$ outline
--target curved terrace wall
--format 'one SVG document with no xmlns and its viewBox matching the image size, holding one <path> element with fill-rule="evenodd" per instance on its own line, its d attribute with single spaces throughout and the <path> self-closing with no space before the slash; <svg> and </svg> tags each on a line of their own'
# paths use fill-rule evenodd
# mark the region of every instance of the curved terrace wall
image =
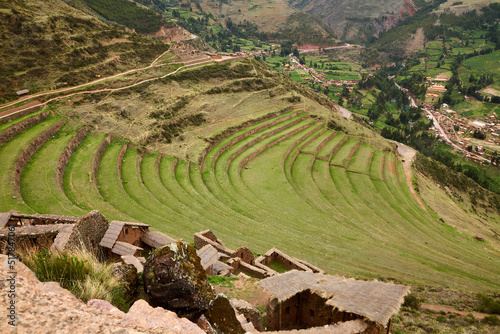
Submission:
<svg viewBox="0 0 500 334">
<path fill-rule="evenodd" d="M 49 115 L 48 111 L 35 116 L 34 116 L 16 124 L 8 128 L 0 134 L 0 146 L 1 146 L 9 141 L 18 134 L 23 132 L 38 123 L 45 119 Z"/>
<path fill-rule="evenodd" d="M 93 178 L 94 184 L 97 190 L 97 175 L 101 159 L 106 149 L 110 143 L 111 139 L 111 135 L 107 135 L 109 136 L 101 143 L 96 151 L 94 160 L 93 165 Z"/>
<path fill-rule="evenodd" d="M 272 118 L 277 117 L 293 110 L 293 107 L 288 107 L 283 109 L 276 112 L 270 113 L 258 118 L 249 120 L 242 123 L 236 126 L 230 127 L 226 129 L 220 133 L 208 139 L 209 145 L 204 149 L 199 158 L 199 163 L 200 169 L 204 167 L 203 163 L 205 158 L 209 151 L 213 149 L 220 141 L 229 136 L 244 128 Z"/>
<path fill-rule="evenodd" d="M 251 160 L 253 159 L 261 153 L 266 150 L 284 140 L 314 125 L 314 123 L 312 124 L 306 124 L 283 136 L 277 139 L 272 142 L 267 144 L 263 147 L 256 151 L 246 158 L 240 163 L 239 170 L 241 171 L 242 167 Z"/>
<path fill-rule="evenodd" d="M 76 150 L 87 135 L 90 128 L 85 127 L 80 129 L 77 135 L 71 139 L 61 156 L 59 160 L 56 172 L 57 179 L 60 187 L 64 193 L 63 182 L 64 172 L 69 161 L 72 155 Z"/>
<path fill-rule="evenodd" d="M 65 121 L 60 121 L 37 137 L 32 141 L 29 145 L 21 154 L 18 158 L 15 170 L 14 183 L 15 188 L 20 198 L 21 196 L 20 181 L 21 175 L 27 163 L 34 153 L 47 141 L 54 135 L 58 132 L 61 127 L 67 122 Z"/>
</svg>

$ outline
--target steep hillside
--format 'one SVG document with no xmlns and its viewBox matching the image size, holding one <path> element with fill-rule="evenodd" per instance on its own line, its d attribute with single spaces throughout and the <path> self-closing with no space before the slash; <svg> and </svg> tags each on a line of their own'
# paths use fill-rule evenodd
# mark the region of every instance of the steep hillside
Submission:
<svg viewBox="0 0 500 334">
<path fill-rule="evenodd" d="M 127 32 L 120 28 L 103 22 L 58 0 L 36 1 L 15 1 L 0 2 L 0 57 L 2 64 L 0 68 L 0 101 L 10 100 L 16 97 L 15 92 L 22 89 L 29 89 L 31 93 L 52 88 L 78 84 L 133 68 L 147 65 L 160 54 L 168 49 L 168 45 L 156 40 L 144 38 L 134 33 Z"/>
<path fill-rule="evenodd" d="M 293 82 L 254 60 L 241 60 L 180 70 L 168 76 L 114 92 L 100 92 L 70 97 L 51 104 L 52 115 L 45 113 L 33 123 L 28 116 L 0 125 L 0 133 L 6 138 L 0 148 L 0 212 L 12 209 L 28 212 L 78 215 L 95 208 L 111 219 L 143 221 L 172 236 L 190 240 L 194 232 L 209 228 L 230 247 L 245 245 L 260 253 L 274 246 L 289 254 L 306 260 L 334 274 L 373 278 L 381 277 L 479 291 L 495 291 L 499 286 L 498 243 L 495 239 L 498 226 L 498 211 L 489 210 L 484 221 L 468 230 L 448 216 L 442 224 L 440 216 L 418 202 L 408 186 L 409 176 L 394 146 L 363 125 L 347 120 L 334 112 L 335 105 L 325 96 Z M 487 237 L 484 242 L 474 241 L 475 232 Z M 487 205 L 492 201 L 485 197 L 482 201 Z"/>
<path fill-rule="evenodd" d="M 321 17 L 324 23 L 331 27 L 338 36 L 348 40 L 363 40 L 382 31 L 386 30 L 394 26 L 398 21 L 407 16 L 413 15 L 417 10 L 419 1 L 407 0 L 386 0 L 369 2 L 361 0 L 348 1 L 344 0 L 337 1 L 319 0 L 290 0 L 290 4 L 296 8 L 311 14 Z"/>
<path fill-rule="evenodd" d="M 458 14 L 473 10 L 479 10 L 484 7 L 492 3 L 499 2 L 496 0 L 464 0 L 460 1 L 452 0 L 447 0 L 446 2 L 440 5 L 436 12 L 440 13 L 443 12 L 450 12 Z"/>
</svg>

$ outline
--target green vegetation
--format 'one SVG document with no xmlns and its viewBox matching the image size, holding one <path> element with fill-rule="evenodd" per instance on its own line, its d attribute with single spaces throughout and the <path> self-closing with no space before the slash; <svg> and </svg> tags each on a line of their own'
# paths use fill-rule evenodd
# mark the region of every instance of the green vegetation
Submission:
<svg viewBox="0 0 500 334">
<path fill-rule="evenodd" d="M 23 250 L 21 256 L 23 263 L 31 269 L 40 281 L 45 282 L 54 281 L 59 283 L 63 288 L 67 289 L 80 299 L 85 302 L 92 299 L 103 299 L 108 301 L 119 308 L 126 313 L 131 305 L 131 301 L 126 298 L 126 287 L 121 283 L 117 279 L 113 274 L 113 267 L 112 263 L 104 264 L 100 262 L 90 253 L 86 251 L 75 251 L 71 253 L 55 253 L 43 249 L 37 252 L 34 248 L 30 250 Z"/>
<path fill-rule="evenodd" d="M 159 55 L 168 49 L 168 45 L 157 40 L 143 37 L 134 33 L 128 33 L 121 29 L 101 22 L 56 0 L 48 0 L 42 5 L 26 4 L 22 1 L 0 2 L 0 9 L 7 9 L 11 11 L 0 11 L 0 18 L 3 23 L 0 27 L 0 57 L 2 57 L 2 66 L 0 70 L 0 102 L 17 99 L 16 91 L 25 88 L 34 93 L 45 90 L 65 87 L 84 83 L 133 68 L 147 66 Z M 141 9 L 131 2 L 124 0 L 124 2 Z"/>
<path fill-rule="evenodd" d="M 114 0 L 110 1 L 94 0 L 83 0 L 87 5 L 102 16 L 109 21 L 114 21 L 127 27 L 135 30 L 139 33 L 153 33 L 159 30 L 163 26 L 167 25 L 167 21 L 160 16 L 160 15 L 149 9 L 141 7 L 133 2 L 126 0 Z"/>
<path fill-rule="evenodd" d="M 491 297 L 483 295 L 484 294 L 478 294 L 478 298 L 481 302 L 481 303 L 477 309 L 480 312 L 499 315 L 500 313 L 500 300 L 496 300 Z M 496 324 L 499 325 L 499 323 Z"/>
<path fill-rule="evenodd" d="M 276 262 L 273 262 L 267 265 L 267 266 L 274 270 L 275 271 L 279 273 L 284 273 L 288 271 L 289 271 L 289 269 L 280 263 Z"/>
</svg>

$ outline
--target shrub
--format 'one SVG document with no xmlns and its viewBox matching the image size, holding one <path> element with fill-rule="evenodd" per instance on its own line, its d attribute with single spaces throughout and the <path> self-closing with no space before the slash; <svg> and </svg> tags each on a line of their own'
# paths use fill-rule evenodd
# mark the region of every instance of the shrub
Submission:
<svg viewBox="0 0 500 334">
<path fill-rule="evenodd" d="M 436 317 L 436 320 L 439 322 L 446 322 L 446 320 L 447 320 L 445 316 L 441 315 L 440 315 Z"/>
<path fill-rule="evenodd" d="M 25 250 L 21 255 L 22 262 L 32 270 L 40 281 L 44 282 L 53 281 L 60 283 L 61 287 L 66 288 L 77 297 L 85 302 L 91 299 L 104 299 L 122 309 L 125 307 L 118 306 L 125 300 L 124 293 L 124 288 L 113 274 L 113 265 L 99 262 L 94 255 L 87 251 L 77 250 L 71 252 L 65 253 L 52 252 L 44 249 L 38 252 L 34 250 Z"/>
<path fill-rule="evenodd" d="M 486 317 L 482 320 L 485 323 L 496 326 L 500 326 L 500 318 L 496 315 L 490 315 Z"/>
<path fill-rule="evenodd" d="M 480 312 L 491 314 L 495 314 L 500 315 L 500 300 L 494 300 L 493 298 L 480 294 L 476 295 L 480 301 L 480 305 L 476 309 Z"/>
<path fill-rule="evenodd" d="M 415 295 L 411 294 L 410 294 L 406 296 L 405 295 L 403 307 L 404 306 L 405 307 L 411 308 L 409 309 L 419 310 L 421 305 L 421 302 Z"/>
</svg>

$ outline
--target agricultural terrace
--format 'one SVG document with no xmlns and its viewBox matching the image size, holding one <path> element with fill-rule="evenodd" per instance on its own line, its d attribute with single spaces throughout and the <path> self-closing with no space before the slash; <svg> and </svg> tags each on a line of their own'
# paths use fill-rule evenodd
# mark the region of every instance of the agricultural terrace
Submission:
<svg viewBox="0 0 500 334">
<path fill-rule="evenodd" d="M 438 221 L 434 213 L 429 214 L 419 206 L 410 193 L 402 164 L 389 144 L 360 134 L 355 135 L 329 129 L 325 121 L 300 110 L 291 110 L 242 126 L 212 142 L 197 163 L 153 152 L 144 152 L 121 141 L 112 140 L 109 136 L 71 129 L 57 118 L 46 113 L 38 122 L 27 123 L 25 118 L 2 125 L 0 134 L 13 133 L 0 147 L 1 167 L 0 211 L 17 210 L 28 213 L 33 212 L 78 215 L 95 208 L 111 219 L 142 221 L 174 237 L 191 240 L 193 233 L 209 228 L 230 247 L 245 245 L 260 254 L 274 246 L 293 256 L 302 258 L 333 274 L 370 278 L 392 278 L 414 283 L 425 283 L 481 291 L 499 290 L 500 258 L 489 253 L 491 246 L 486 242 L 480 243 L 471 236 Z"/>
</svg>

